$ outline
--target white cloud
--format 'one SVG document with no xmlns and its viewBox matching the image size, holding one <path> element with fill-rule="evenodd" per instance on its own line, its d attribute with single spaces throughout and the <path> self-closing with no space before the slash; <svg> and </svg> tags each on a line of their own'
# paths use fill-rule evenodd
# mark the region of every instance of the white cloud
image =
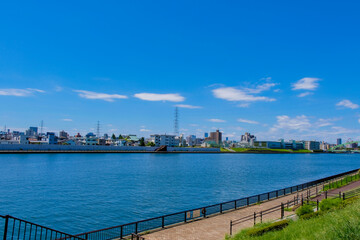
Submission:
<svg viewBox="0 0 360 240">
<path fill-rule="evenodd" d="M 151 130 L 143 128 L 138 131 L 142 132 L 150 132 Z"/>
<path fill-rule="evenodd" d="M 316 122 L 314 127 L 323 127 L 330 126 L 334 124 L 333 122 L 341 120 L 343 118 L 336 118 L 324 119 L 320 118 L 320 120 L 319 118 L 317 122 Z"/>
<path fill-rule="evenodd" d="M 305 78 L 300 79 L 299 81 L 293 84 L 293 86 L 292 90 L 315 90 L 317 89 L 319 85 L 318 81 L 322 80 L 318 78 L 305 77 Z"/>
<path fill-rule="evenodd" d="M 310 129 L 312 125 L 311 125 L 310 121 L 307 116 L 303 115 L 292 118 L 286 115 L 281 115 L 283 116 L 277 116 L 277 124 L 275 124 L 271 130 L 271 131 L 275 131 L 280 129 L 289 130 L 296 130 L 301 132 Z"/>
<path fill-rule="evenodd" d="M 264 91 L 270 90 L 273 87 L 279 84 L 273 83 L 266 83 L 264 84 L 259 85 L 254 88 L 244 88 L 245 91 L 249 93 L 254 93 L 254 94 L 263 92 Z"/>
<path fill-rule="evenodd" d="M 203 107 L 199 106 L 196 106 L 183 104 L 174 105 L 177 107 L 182 108 L 195 109 L 199 109 Z"/>
<path fill-rule="evenodd" d="M 347 99 L 343 100 L 336 104 L 336 106 L 339 106 L 352 109 L 356 109 L 359 108 L 359 105 L 351 102 L 350 100 L 345 100 Z"/>
<path fill-rule="evenodd" d="M 227 121 L 220 119 L 208 119 L 208 121 L 213 122 L 219 123 L 223 123 Z"/>
<path fill-rule="evenodd" d="M 231 87 L 222 87 L 224 88 L 219 88 L 212 90 L 214 96 L 217 98 L 223 99 L 229 101 L 240 101 L 249 102 L 260 101 L 264 101 L 268 102 L 275 101 L 276 99 L 263 96 L 257 96 L 250 94 L 245 90 L 243 90 Z"/>
<path fill-rule="evenodd" d="M 302 93 L 296 96 L 300 97 L 304 97 L 314 94 L 311 92 L 306 92 Z"/>
<path fill-rule="evenodd" d="M 75 92 L 79 93 L 79 96 L 83 98 L 90 99 L 95 99 L 102 100 L 110 102 L 114 102 L 116 98 L 117 99 L 124 99 L 128 98 L 128 97 L 124 95 L 114 94 L 99 93 L 90 91 L 82 90 L 72 90 Z"/>
<path fill-rule="evenodd" d="M 358 119 L 359 124 L 360 123 L 360 119 Z"/>
<path fill-rule="evenodd" d="M 38 89 L 31 88 L 27 88 L 25 89 L 0 89 L 0 95 L 4 96 L 8 96 L 25 97 L 30 96 L 34 94 L 35 93 L 45 93 L 45 91 Z"/>
<path fill-rule="evenodd" d="M 236 120 L 239 122 L 251 124 L 259 124 L 259 122 L 245 119 L 240 118 Z"/>
<path fill-rule="evenodd" d="M 74 120 L 67 118 L 64 119 L 62 119 L 62 121 L 71 122 Z"/>
<path fill-rule="evenodd" d="M 190 124 L 191 127 L 195 127 L 199 126 L 199 124 Z"/>
<path fill-rule="evenodd" d="M 250 106 L 250 103 L 240 103 L 242 104 L 238 104 L 237 107 L 244 108 L 246 108 Z"/>
<path fill-rule="evenodd" d="M 138 93 L 133 96 L 142 100 L 151 101 L 164 101 L 177 102 L 181 102 L 185 100 L 185 98 L 179 94 L 165 94 L 147 93 Z"/>
</svg>

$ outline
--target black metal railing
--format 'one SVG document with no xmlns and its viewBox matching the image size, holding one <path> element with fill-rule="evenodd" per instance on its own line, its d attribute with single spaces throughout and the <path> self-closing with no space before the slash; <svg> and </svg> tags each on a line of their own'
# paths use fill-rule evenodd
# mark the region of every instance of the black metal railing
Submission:
<svg viewBox="0 0 360 240">
<path fill-rule="evenodd" d="M 164 228 L 172 225 L 185 223 L 194 220 L 211 216 L 255 204 L 260 202 L 267 201 L 282 196 L 314 187 L 326 184 L 332 181 L 335 181 L 347 175 L 355 174 L 360 170 L 358 169 L 335 175 L 309 182 L 286 188 L 261 194 L 230 201 L 194 209 L 175 213 L 153 218 L 116 226 L 79 234 L 75 235 L 84 239 L 95 240 L 101 239 L 102 240 L 120 239 L 125 237 L 129 237 L 134 233 L 136 234 L 152 230 Z M 320 191 L 322 188 L 316 188 L 316 192 Z"/>
<path fill-rule="evenodd" d="M 304 195 L 300 196 L 294 196 L 294 199 L 267 209 L 261 211 L 255 212 L 252 214 L 230 221 L 230 235 L 232 235 L 234 226 L 240 224 L 250 221 L 253 221 L 253 225 L 263 222 L 263 217 L 269 214 L 279 211 L 279 218 L 283 219 L 285 215 L 285 208 L 289 208 L 293 206 L 299 206 L 305 204 L 312 204 L 316 206 L 316 210 L 319 211 L 319 199 L 316 200 L 316 202 L 312 202 L 311 199 L 312 196 L 320 196 L 317 190 L 314 191 L 308 190 L 305 196 Z M 339 198 L 343 200 L 359 196 L 360 194 L 360 188 L 358 188 L 353 190 L 342 193 L 341 191 L 337 192 L 333 191 L 329 193 L 327 191 L 323 193 L 323 199 L 334 198 Z M 271 220 L 276 220 L 275 218 Z"/>
<path fill-rule="evenodd" d="M 0 230 L 1 237 L 3 237 L 3 240 L 20 240 L 18 239 L 27 240 L 37 240 L 35 239 L 44 240 L 84 240 L 80 237 L 76 236 L 59 231 L 46 227 L 27 221 L 14 217 L 8 215 L 4 216 L 0 215 L 0 219 L 4 222 L 4 228 Z"/>
</svg>

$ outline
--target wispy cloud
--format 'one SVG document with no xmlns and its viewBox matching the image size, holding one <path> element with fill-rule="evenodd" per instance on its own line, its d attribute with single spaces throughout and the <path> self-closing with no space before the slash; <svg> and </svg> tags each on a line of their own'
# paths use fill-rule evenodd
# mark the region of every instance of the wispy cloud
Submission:
<svg viewBox="0 0 360 240">
<path fill-rule="evenodd" d="M 67 118 L 61 120 L 67 122 L 72 122 L 74 120 Z"/>
<path fill-rule="evenodd" d="M 138 93 L 133 96 L 142 100 L 151 101 L 164 101 L 177 102 L 181 102 L 185 100 L 185 98 L 179 94 L 177 93 L 164 94 L 148 93 Z"/>
<path fill-rule="evenodd" d="M 233 88 L 235 87 L 222 87 L 224 88 L 219 88 L 212 90 L 213 94 L 216 98 L 223 99 L 229 101 L 241 101 L 248 102 L 263 101 L 268 102 L 275 101 L 276 99 L 263 96 L 259 96 L 253 95 L 248 92 L 248 90 Z"/>
<path fill-rule="evenodd" d="M 89 91 L 83 90 L 72 90 L 75 92 L 79 93 L 79 96 L 83 98 L 89 99 L 93 99 L 102 100 L 109 102 L 114 102 L 116 98 L 117 99 L 124 99 L 128 98 L 128 97 L 124 95 L 114 94 L 101 93 Z"/>
<path fill-rule="evenodd" d="M 315 90 L 319 87 L 319 83 L 318 82 L 322 79 L 316 78 L 306 77 L 301 79 L 292 85 L 293 86 L 292 90 Z"/>
<path fill-rule="evenodd" d="M 255 94 L 260 93 L 264 91 L 268 91 L 269 90 L 273 87 L 279 84 L 275 83 L 264 83 L 259 85 L 254 88 L 244 88 L 244 89 L 246 92 Z"/>
<path fill-rule="evenodd" d="M 0 95 L 3 96 L 9 96 L 24 97 L 31 96 L 35 93 L 45 93 L 45 91 L 38 89 L 31 88 L 28 88 L 24 89 L 0 89 Z"/>
<path fill-rule="evenodd" d="M 310 121 L 307 116 L 303 115 L 297 116 L 294 118 L 292 118 L 286 115 L 276 116 L 277 120 L 277 124 L 275 124 L 271 130 L 271 131 L 280 130 L 278 129 L 289 130 L 297 130 L 301 132 L 306 130 L 310 129 L 312 125 L 310 122 Z"/>
<path fill-rule="evenodd" d="M 208 119 L 208 121 L 218 123 L 223 123 L 227 121 L 220 119 L 219 119 Z"/>
<path fill-rule="evenodd" d="M 359 108 L 359 105 L 354 103 L 349 100 L 345 100 L 347 99 L 343 100 L 337 103 L 336 106 L 348 108 L 352 109 L 356 109 Z"/>
<path fill-rule="evenodd" d="M 203 107 L 199 106 L 189 105 L 183 104 L 174 105 L 177 107 L 182 108 L 195 109 L 199 109 Z"/>
<path fill-rule="evenodd" d="M 314 94 L 311 92 L 306 92 L 302 93 L 296 96 L 300 97 L 304 97 Z"/>
<path fill-rule="evenodd" d="M 242 104 L 238 104 L 237 107 L 244 108 L 246 108 L 250 106 L 250 103 L 240 103 Z"/>
<path fill-rule="evenodd" d="M 236 120 L 239 122 L 251 124 L 259 124 L 259 122 L 245 119 L 240 118 Z"/>
<path fill-rule="evenodd" d="M 151 130 L 143 128 L 142 128 L 138 131 L 143 132 L 150 132 Z"/>
</svg>

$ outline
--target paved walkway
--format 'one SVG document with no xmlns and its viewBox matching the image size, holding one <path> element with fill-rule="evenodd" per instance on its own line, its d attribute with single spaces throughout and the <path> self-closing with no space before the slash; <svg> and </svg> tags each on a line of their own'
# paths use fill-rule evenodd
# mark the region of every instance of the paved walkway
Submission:
<svg viewBox="0 0 360 240">
<path fill-rule="evenodd" d="M 259 212 L 279 205 L 288 201 L 294 200 L 294 197 L 299 196 L 300 199 L 303 193 L 304 199 L 307 195 L 307 190 L 306 190 L 265 202 L 260 205 L 254 205 L 215 216 L 179 225 L 145 235 L 143 236 L 147 240 L 220 240 L 224 239 L 225 235 L 229 233 L 230 229 L 230 221 L 254 214 L 254 212 Z M 329 197 L 339 193 L 339 191 L 344 192 L 360 187 L 360 180 L 340 188 L 328 191 Z M 275 220 L 281 218 L 281 212 L 279 210 L 263 216 L 263 221 Z M 241 229 L 253 226 L 253 219 L 234 226 L 233 227 L 233 233 L 237 232 Z M 321 191 L 321 186 L 318 186 L 318 188 L 314 187 L 310 189 L 310 194 L 316 194 L 317 190 Z M 322 193 L 320 196 L 311 200 L 322 199 L 326 196 Z M 285 217 L 295 213 L 285 211 L 284 213 Z M 259 218 L 257 222 L 261 220 Z"/>
<path fill-rule="evenodd" d="M 147 240 L 219 240 L 224 239 L 225 235 L 230 232 L 230 221 L 254 214 L 254 212 L 259 212 L 292 200 L 298 195 L 300 199 L 302 193 L 305 199 L 306 194 L 306 190 L 292 194 L 262 203 L 261 205 L 254 205 L 236 210 L 221 214 L 211 217 L 171 227 L 152 233 L 143 236 Z M 233 233 L 235 233 L 241 229 L 253 226 L 253 219 L 237 225 L 233 226 Z M 263 221 L 267 221 L 280 218 L 281 216 L 281 211 L 279 210 L 263 216 Z M 311 194 L 315 194 L 316 188 L 311 188 Z M 285 217 L 294 213 L 285 211 Z M 258 217 L 256 222 L 261 222 Z"/>
<path fill-rule="evenodd" d="M 353 189 L 360 188 L 360 181 L 356 181 L 349 184 L 339 188 L 335 189 L 329 190 L 327 194 L 328 194 L 328 197 L 332 197 L 338 195 L 340 191 L 342 193 L 343 193 Z M 320 201 L 324 199 L 325 197 L 325 192 L 322 192 L 320 195 L 312 199 L 314 201 L 318 200 Z"/>
</svg>

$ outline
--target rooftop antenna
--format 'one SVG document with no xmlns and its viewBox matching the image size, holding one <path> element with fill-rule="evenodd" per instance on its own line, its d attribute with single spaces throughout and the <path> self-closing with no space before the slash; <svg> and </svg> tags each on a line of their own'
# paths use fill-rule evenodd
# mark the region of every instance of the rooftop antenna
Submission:
<svg viewBox="0 0 360 240">
<path fill-rule="evenodd" d="M 178 107 L 175 108 L 174 128 L 174 133 L 177 137 L 179 134 L 179 121 L 178 117 L 179 119 Z"/>
<path fill-rule="evenodd" d="M 97 132 L 96 133 L 97 137 L 100 137 L 100 123 L 101 122 L 97 121 Z"/>
</svg>

